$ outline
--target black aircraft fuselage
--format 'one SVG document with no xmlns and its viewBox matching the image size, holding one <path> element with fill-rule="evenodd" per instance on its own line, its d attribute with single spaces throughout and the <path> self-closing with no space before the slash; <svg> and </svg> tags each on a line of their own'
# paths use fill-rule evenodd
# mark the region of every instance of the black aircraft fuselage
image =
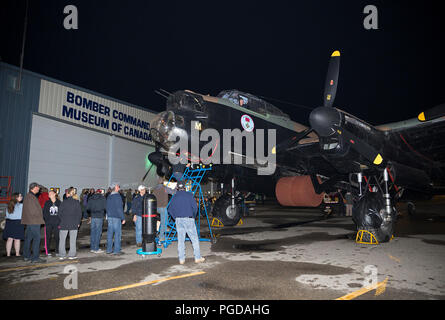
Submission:
<svg viewBox="0 0 445 320">
<path fill-rule="evenodd" d="M 309 117 L 309 127 L 294 122 L 285 114 L 269 103 L 252 95 L 235 90 L 223 91 L 216 97 L 202 95 L 186 90 L 168 94 L 166 111 L 160 113 L 151 123 L 151 135 L 156 144 L 156 152 L 149 155 L 150 161 L 156 165 L 158 175 L 170 176 L 172 169 L 171 156 L 187 157 L 188 162 L 200 163 L 212 158 L 213 168 L 209 173 L 214 182 L 225 183 L 236 180 L 236 189 L 240 191 L 260 192 L 270 195 L 275 194 L 279 203 L 286 206 L 318 206 L 323 198 L 322 193 L 347 191 L 352 194 L 358 209 L 354 217 L 358 228 L 373 230 L 378 239 L 388 242 L 394 230 L 395 216 L 394 203 L 402 198 L 403 194 L 420 198 L 431 197 L 445 183 L 445 104 L 421 113 L 418 118 L 379 126 L 373 126 L 334 106 L 340 63 L 340 51 L 334 51 L 331 56 L 326 78 L 323 105 L 312 110 Z M 236 224 L 240 217 L 232 192 L 231 201 L 224 195 L 218 199 L 213 211 L 225 223 Z M 218 133 L 211 149 L 205 148 L 210 141 L 195 138 L 207 129 L 212 129 Z M 257 174 L 264 164 L 265 156 L 270 164 L 272 159 L 274 171 L 267 175 Z M 187 150 L 177 152 L 177 141 L 186 141 Z M 235 141 L 230 138 L 227 146 L 227 130 L 237 133 Z"/>
<path fill-rule="evenodd" d="M 313 110 L 309 119 L 312 129 L 316 132 L 309 132 L 307 136 L 296 140 L 293 146 L 289 146 L 284 150 L 270 150 L 267 129 L 273 129 L 276 133 L 276 145 L 308 129 L 308 127 L 291 121 L 289 117 L 270 104 L 256 97 L 236 90 L 224 91 L 216 97 L 202 95 L 185 90 L 176 92 L 168 97 L 166 111 L 160 113 L 151 124 L 153 139 L 166 150 L 175 142 L 167 140 L 172 132 L 179 129 L 182 135 L 188 139 L 188 148 L 187 159 L 193 163 L 202 163 L 215 153 L 219 155 L 219 165 L 214 165 L 209 177 L 216 183 L 229 183 L 232 178 L 236 179 L 237 189 L 244 191 L 259 192 L 274 196 L 275 184 L 280 177 L 296 175 L 321 175 L 327 177 L 334 177 L 338 182 L 349 183 L 351 174 L 362 172 L 368 175 L 376 174 L 387 166 L 397 183 L 406 188 L 427 194 L 431 193 L 431 182 L 436 178 L 443 178 L 434 161 L 412 150 L 409 139 L 396 130 L 390 128 L 373 126 L 340 109 L 320 107 Z M 247 114 L 252 121 L 254 136 L 257 129 L 264 129 L 265 156 L 269 152 L 276 152 L 276 171 L 270 176 L 258 176 L 257 171 L 258 166 L 246 163 L 246 159 L 242 159 L 242 164 L 223 164 L 223 141 L 217 141 L 216 147 L 204 155 L 191 153 L 191 130 L 200 131 L 210 128 L 215 129 L 222 140 L 224 129 L 245 131 L 241 120 Z M 162 164 L 158 161 L 158 174 L 163 174 L 159 167 L 164 166 L 165 175 L 171 174 L 171 170 L 165 168 L 170 165 L 165 155 Z M 341 188 L 344 184 L 325 185 L 325 193 Z M 246 139 L 243 138 L 241 155 L 246 156 Z M 209 141 L 199 141 L 199 151 L 205 145 Z M 368 149 L 358 148 L 357 144 L 366 144 Z M 235 101 L 245 101 L 243 105 Z M 234 140 L 231 144 L 233 152 Z M 369 148 L 374 151 L 369 154 Z"/>
<path fill-rule="evenodd" d="M 283 141 L 296 132 L 307 129 L 306 127 L 294 122 L 286 115 L 268 103 L 254 96 L 234 90 L 225 93 L 233 97 L 240 96 L 246 99 L 245 105 L 239 105 L 226 98 L 205 96 L 188 91 L 178 91 L 168 97 L 166 111 L 159 114 L 151 124 L 153 140 L 167 150 L 178 140 L 170 141 L 168 139 L 172 132 L 188 139 L 188 148 L 187 159 L 193 163 L 205 163 L 211 155 L 219 154 L 219 165 L 212 161 L 213 169 L 207 174 L 217 183 L 228 183 L 234 176 L 238 190 L 265 193 L 269 195 L 274 195 L 274 184 L 281 171 L 287 168 L 295 169 L 295 160 L 293 156 L 287 157 L 278 157 L 276 165 L 278 169 L 271 175 L 258 176 L 257 171 L 258 165 L 255 158 L 252 165 L 247 159 L 247 139 L 243 138 L 241 142 L 241 157 L 239 153 L 230 154 L 232 164 L 223 164 L 225 155 L 223 145 L 224 130 L 234 130 L 245 131 L 242 120 L 247 114 L 254 139 L 253 154 L 257 155 L 256 141 L 261 138 L 256 134 L 258 129 L 264 129 L 264 135 L 259 142 L 265 146 L 263 155 L 267 156 L 273 151 L 268 146 L 275 146 L 274 141 L 269 141 L 268 130 L 273 129 L 276 135 L 276 141 Z M 200 133 L 209 128 L 216 130 L 221 140 L 216 141 L 216 147 L 212 149 L 205 155 L 192 153 L 192 131 L 194 130 Z M 242 165 L 233 165 L 235 157 L 241 158 Z M 209 142 L 207 141 L 199 141 L 199 150 Z M 230 144 L 233 153 L 235 142 L 233 138 Z"/>
</svg>

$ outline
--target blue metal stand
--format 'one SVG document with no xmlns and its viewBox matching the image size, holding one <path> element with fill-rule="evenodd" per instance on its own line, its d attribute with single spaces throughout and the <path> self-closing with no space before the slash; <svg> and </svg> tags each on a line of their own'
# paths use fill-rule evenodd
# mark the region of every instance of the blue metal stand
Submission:
<svg viewBox="0 0 445 320">
<path fill-rule="evenodd" d="M 195 196 L 198 192 L 198 209 L 196 223 L 196 227 L 198 235 L 200 241 L 210 241 L 214 239 L 206 207 L 203 193 L 200 185 L 203 178 L 206 172 L 212 170 L 211 166 L 206 167 L 201 165 L 198 169 L 191 169 L 187 168 L 183 174 L 181 180 L 184 181 L 188 192 L 192 192 Z M 164 228 L 165 236 L 165 241 L 158 241 L 158 245 L 162 244 L 166 249 L 173 241 L 177 241 L 177 233 L 175 221 L 167 212 L 167 218 L 164 222 L 165 224 Z M 204 210 L 208 225 L 211 239 L 203 238 L 200 236 L 201 212 L 201 206 Z M 174 194 L 167 205 L 167 210 L 174 196 Z M 168 182 L 170 182 L 173 176 L 171 176 Z M 187 236 L 185 240 L 190 240 Z"/>
<path fill-rule="evenodd" d="M 157 247 L 157 251 L 149 252 L 143 252 L 142 249 L 138 249 L 137 252 L 137 254 L 142 255 L 160 255 L 162 253 L 162 249 L 158 248 Z"/>
</svg>

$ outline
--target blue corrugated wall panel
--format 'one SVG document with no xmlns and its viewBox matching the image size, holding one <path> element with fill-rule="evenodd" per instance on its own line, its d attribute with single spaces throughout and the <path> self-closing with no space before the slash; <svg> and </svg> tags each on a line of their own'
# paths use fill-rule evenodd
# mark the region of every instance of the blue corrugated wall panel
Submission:
<svg viewBox="0 0 445 320">
<path fill-rule="evenodd" d="M 22 72 L 21 90 L 17 91 L 11 88 L 12 78 L 18 78 L 19 72 L 18 68 L 9 65 L 4 63 L 0 63 L 0 176 L 13 176 L 12 187 L 14 192 L 27 192 L 27 179 L 31 131 L 32 123 L 32 112 L 37 112 L 38 108 L 40 91 L 40 78 L 32 74 Z"/>
<path fill-rule="evenodd" d="M 11 87 L 12 78 L 18 78 L 19 74 L 19 68 L 0 61 L 0 176 L 13 176 L 12 186 L 14 192 L 19 192 L 24 193 L 28 191 L 28 179 L 29 157 L 32 128 L 32 116 L 33 112 L 38 113 L 41 79 L 43 79 L 63 85 L 108 99 L 139 109 L 155 113 L 155 111 L 145 108 L 104 95 L 85 88 L 78 87 L 53 78 L 26 70 L 22 72 L 21 90 L 18 92 Z"/>
</svg>

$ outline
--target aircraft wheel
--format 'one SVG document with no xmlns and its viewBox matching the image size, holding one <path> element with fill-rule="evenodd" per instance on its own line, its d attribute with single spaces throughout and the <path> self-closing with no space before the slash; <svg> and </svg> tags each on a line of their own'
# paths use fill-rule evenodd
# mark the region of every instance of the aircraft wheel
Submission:
<svg viewBox="0 0 445 320">
<path fill-rule="evenodd" d="M 368 193 L 358 201 L 353 208 L 353 220 L 357 227 L 357 231 L 362 230 L 366 230 L 373 234 L 379 243 L 387 242 L 390 241 L 394 233 L 394 228 L 395 226 L 397 213 L 394 207 L 392 209 L 391 217 L 386 217 L 384 199 L 379 193 Z"/>
<path fill-rule="evenodd" d="M 236 206 L 232 207 L 232 200 L 230 195 L 223 195 L 215 201 L 215 203 L 212 209 L 212 216 L 217 218 L 226 226 L 232 226 L 236 225 L 239 221 L 241 217 L 241 202 L 235 200 L 235 205 Z"/>
</svg>

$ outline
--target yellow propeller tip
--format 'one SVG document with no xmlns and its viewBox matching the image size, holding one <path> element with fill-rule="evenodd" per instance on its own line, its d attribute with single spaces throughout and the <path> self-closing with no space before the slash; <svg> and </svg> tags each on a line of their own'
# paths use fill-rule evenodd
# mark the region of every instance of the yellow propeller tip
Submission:
<svg viewBox="0 0 445 320">
<path fill-rule="evenodd" d="M 420 113 L 418 116 L 418 120 L 421 121 L 425 121 L 426 119 L 425 120 L 425 116 L 424 112 Z"/>
<path fill-rule="evenodd" d="M 272 154 L 276 154 L 276 147 L 273 147 L 271 151 Z"/>
<path fill-rule="evenodd" d="M 332 57 L 340 56 L 340 51 L 337 50 L 333 52 L 331 56 Z"/>
<path fill-rule="evenodd" d="M 376 165 L 380 165 L 382 163 L 383 159 L 381 155 L 379 153 L 374 160 L 374 162 L 372 162 Z"/>
</svg>

